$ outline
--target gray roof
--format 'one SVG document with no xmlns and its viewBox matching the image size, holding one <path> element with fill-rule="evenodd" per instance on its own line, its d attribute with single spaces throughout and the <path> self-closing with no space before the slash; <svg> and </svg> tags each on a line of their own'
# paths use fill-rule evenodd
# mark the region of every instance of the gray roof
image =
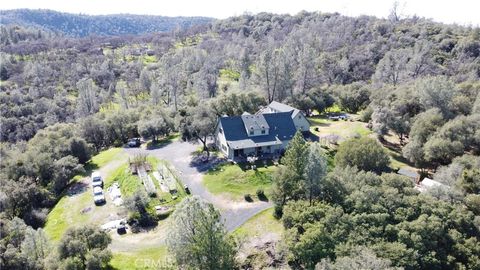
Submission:
<svg viewBox="0 0 480 270">
<path fill-rule="evenodd" d="M 297 109 L 288 105 L 275 101 L 273 101 L 267 106 L 277 111 L 282 112 L 291 112 L 291 117 L 295 117 L 300 111 Z"/>
<path fill-rule="evenodd" d="M 246 130 L 261 129 L 267 129 L 270 127 L 269 126 L 266 120 L 263 115 L 264 114 L 254 115 L 247 115 L 243 114 L 241 117 L 244 124 Z"/>
<path fill-rule="evenodd" d="M 402 168 L 398 170 L 398 174 L 406 176 L 411 178 L 415 178 L 415 179 L 419 177 L 419 174 L 415 171 L 411 169 L 406 168 Z"/>
<path fill-rule="evenodd" d="M 296 131 L 290 112 L 283 113 L 263 114 L 260 116 L 262 116 L 269 128 L 269 134 L 249 137 L 245 128 L 245 125 L 241 116 L 223 117 L 219 118 L 228 145 L 233 149 L 239 149 L 256 147 L 281 144 L 284 140 L 291 140 Z"/>
</svg>

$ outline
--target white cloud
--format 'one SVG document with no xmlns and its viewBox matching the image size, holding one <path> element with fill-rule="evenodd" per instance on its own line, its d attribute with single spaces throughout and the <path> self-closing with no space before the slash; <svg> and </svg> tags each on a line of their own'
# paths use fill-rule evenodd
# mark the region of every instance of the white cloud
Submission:
<svg viewBox="0 0 480 270">
<path fill-rule="evenodd" d="M 13 0 L 2 3 L 0 9 L 31 8 L 51 9 L 65 12 L 91 14 L 115 14 L 122 13 L 173 16 L 204 16 L 220 18 L 243 14 L 245 12 L 256 13 L 264 11 L 266 12 L 295 14 L 302 10 L 328 12 L 338 12 L 349 16 L 372 15 L 379 17 L 387 17 L 391 8 L 393 0 L 297 0 L 290 1 L 276 0 L 244 0 L 240 1 L 214 0 L 161 0 L 157 1 L 141 0 L 72 0 L 68 1 L 62 0 Z M 480 0 L 457 0 L 453 1 L 437 0 L 400 0 L 400 7 L 405 15 L 416 15 L 447 23 L 454 23 L 480 25 L 480 17 L 477 12 L 480 8 Z"/>
</svg>

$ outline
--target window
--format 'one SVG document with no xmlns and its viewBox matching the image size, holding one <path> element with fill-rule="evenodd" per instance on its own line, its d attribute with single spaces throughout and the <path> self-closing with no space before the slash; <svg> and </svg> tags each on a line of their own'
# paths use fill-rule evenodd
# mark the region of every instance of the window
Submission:
<svg viewBox="0 0 480 270">
<path fill-rule="evenodd" d="M 261 133 L 264 134 L 266 133 L 265 129 L 262 129 Z"/>
<path fill-rule="evenodd" d="M 219 133 L 223 133 L 223 132 L 222 128 L 219 128 Z"/>
<path fill-rule="evenodd" d="M 249 133 L 250 135 L 254 135 L 254 131 L 252 129 Z"/>
</svg>

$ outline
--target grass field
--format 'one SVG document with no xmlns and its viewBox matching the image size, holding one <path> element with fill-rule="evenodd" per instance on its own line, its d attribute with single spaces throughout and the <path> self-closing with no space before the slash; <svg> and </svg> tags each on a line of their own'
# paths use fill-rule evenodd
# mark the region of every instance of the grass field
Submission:
<svg viewBox="0 0 480 270">
<path fill-rule="evenodd" d="M 311 117 L 307 119 L 312 123 L 311 132 L 318 136 L 335 135 L 341 136 L 341 140 L 351 138 L 357 136 L 367 136 L 373 133 L 367 128 L 365 123 L 357 121 L 347 121 L 341 120 L 335 121 L 322 117 Z M 314 131 L 316 127 L 318 127 L 318 131 Z"/>
<path fill-rule="evenodd" d="M 210 170 L 204 177 L 203 181 L 207 189 L 214 194 L 221 194 L 236 200 L 243 199 L 244 194 L 251 194 L 253 198 L 256 198 L 256 193 L 257 189 L 263 189 L 268 198 L 270 193 L 272 180 L 271 175 L 277 167 L 273 166 L 264 167 L 258 166 L 256 170 L 245 170 L 242 166 L 230 164 L 226 164 L 218 167 L 214 170 Z"/>
<path fill-rule="evenodd" d="M 150 248 L 145 249 L 135 252 L 131 252 L 127 253 L 121 252 L 114 253 L 111 261 L 110 262 L 110 269 L 164 269 L 175 269 L 166 267 L 173 267 L 173 261 L 168 255 L 167 247 L 163 246 L 162 247 Z"/>
<path fill-rule="evenodd" d="M 94 205 L 93 205 L 91 193 L 87 191 L 74 195 L 64 194 L 48 215 L 47 221 L 44 228 L 47 235 L 54 241 L 58 241 L 69 227 L 75 225 L 79 226 L 83 224 L 89 223 L 91 215 L 82 214 L 82 210 L 88 207 L 93 207 L 93 213 L 96 209 Z M 126 157 L 121 148 L 111 148 L 111 149 L 103 151 L 93 157 L 85 167 L 86 169 L 86 173 L 82 175 L 78 175 L 74 177 L 74 180 L 79 180 L 88 175 L 94 170 L 103 167 L 110 162 L 114 160 L 120 160 Z"/>
<path fill-rule="evenodd" d="M 118 168 L 108 176 L 105 180 L 105 187 L 107 188 L 111 186 L 114 182 L 118 183 L 123 196 L 127 197 L 133 194 L 138 189 L 142 188 L 142 184 L 138 176 L 132 174 L 129 170 L 129 164 L 125 163 Z"/>
<path fill-rule="evenodd" d="M 281 234 L 284 230 L 283 226 L 280 220 L 275 219 L 273 216 L 273 208 L 269 208 L 255 215 L 254 217 L 250 218 L 247 222 L 243 224 L 232 233 L 234 237 L 243 238 L 251 238 L 258 237 L 266 233 L 277 233 Z"/>
<path fill-rule="evenodd" d="M 87 205 L 92 204 L 92 198 L 90 192 L 85 192 L 83 193 L 72 197 L 70 196 L 66 196 L 62 197 L 48 215 L 48 219 L 44 228 L 45 232 L 52 240 L 56 241 L 60 240 L 63 235 L 68 228 L 72 226 L 78 226 L 87 223 L 89 218 L 87 215 L 80 214 L 82 209 Z"/>
<path fill-rule="evenodd" d="M 346 121 L 340 120 L 336 121 L 330 120 L 323 116 L 317 116 L 308 118 L 312 125 L 311 128 L 311 132 L 320 137 L 328 135 L 337 135 L 341 137 L 340 142 L 346 139 L 352 138 L 356 136 L 372 136 L 373 132 L 367 128 L 365 123 L 357 121 Z M 404 167 L 412 167 L 405 158 L 401 155 L 401 149 L 395 149 L 384 146 L 385 149 L 390 156 L 391 163 L 390 167 L 395 170 Z M 392 145 L 398 144 L 398 139 L 392 135 L 388 135 L 384 138 Z M 333 167 L 333 157 L 329 162 L 329 168 Z M 318 131 L 314 130 L 318 127 Z"/>
</svg>

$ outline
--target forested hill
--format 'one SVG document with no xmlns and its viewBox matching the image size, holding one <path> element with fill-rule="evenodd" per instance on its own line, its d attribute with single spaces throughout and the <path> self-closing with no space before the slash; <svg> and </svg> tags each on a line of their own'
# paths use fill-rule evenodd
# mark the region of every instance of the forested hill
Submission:
<svg viewBox="0 0 480 270">
<path fill-rule="evenodd" d="M 63 33 L 68 36 L 78 37 L 82 37 L 94 34 L 97 35 L 112 35 L 141 34 L 153 32 L 158 32 L 171 31 L 178 27 L 187 28 L 194 25 L 207 23 L 212 21 L 212 18 L 200 17 L 171 17 L 123 14 L 115 15 L 103 15 L 93 16 L 89 15 L 65 13 L 49 10 L 16 9 L 18 10 L 4 10 L 0 11 L 0 22 L 5 25 L 12 24 L 37 27 L 46 30 Z"/>
</svg>

